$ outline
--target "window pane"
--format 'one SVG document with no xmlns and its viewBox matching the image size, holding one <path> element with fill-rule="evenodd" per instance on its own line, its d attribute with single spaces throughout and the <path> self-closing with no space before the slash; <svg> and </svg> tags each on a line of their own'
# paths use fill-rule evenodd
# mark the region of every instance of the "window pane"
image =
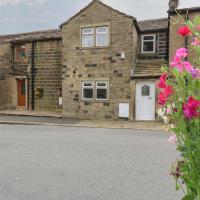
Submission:
<svg viewBox="0 0 200 200">
<path fill-rule="evenodd" d="M 94 36 L 92 35 L 83 35 L 82 38 L 82 47 L 93 47 L 94 45 Z"/>
<path fill-rule="evenodd" d="M 107 98 L 107 89 L 97 89 L 97 99 L 104 100 L 108 99 Z"/>
<path fill-rule="evenodd" d="M 27 46 L 21 45 L 17 46 L 16 47 L 15 53 L 16 53 L 15 57 L 17 61 L 23 61 L 27 58 L 26 47 Z"/>
<path fill-rule="evenodd" d="M 85 88 L 83 90 L 83 98 L 86 99 L 92 99 L 93 97 L 93 89 L 89 89 Z"/>
<path fill-rule="evenodd" d="M 85 28 L 87 29 L 82 29 L 82 34 L 93 34 L 93 28 Z"/>
<path fill-rule="evenodd" d="M 108 33 L 108 27 L 98 27 L 97 29 L 97 33 Z"/>
<path fill-rule="evenodd" d="M 84 85 L 86 87 L 92 87 L 92 83 L 88 82 L 85 82 Z"/>
<path fill-rule="evenodd" d="M 152 41 L 148 41 L 150 42 L 143 42 L 143 52 L 153 52 L 154 50 L 154 42 Z"/>
<path fill-rule="evenodd" d="M 102 34 L 97 34 L 96 39 L 96 46 L 108 46 L 108 34 L 106 33 L 100 33 Z"/>
<path fill-rule="evenodd" d="M 144 36 L 143 39 L 146 40 L 154 40 L 154 36 Z"/>
<path fill-rule="evenodd" d="M 142 87 L 142 96 L 150 96 L 150 87 L 146 85 Z"/>
<path fill-rule="evenodd" d="M 107 83 L 105 82 L 97 82 L 97 87 L 106 87 L 107 85 Z"/>
</svg>

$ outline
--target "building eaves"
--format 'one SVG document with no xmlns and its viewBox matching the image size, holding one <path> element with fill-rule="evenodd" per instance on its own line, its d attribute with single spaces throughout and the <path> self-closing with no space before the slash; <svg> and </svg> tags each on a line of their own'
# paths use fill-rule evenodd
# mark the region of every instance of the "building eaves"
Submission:
<svg viewBox="0 0 200 200">
<path fill-rule="evenodd" d="M 51 29 L 53 30 L 48 30 L 32 32 L 23 33 L 8 35 L 1 35 L 0 38 L 0 44 L 8 43 L 11 42 L 15 43 L 20 42 L 24 42 L 39 41 L 44 40 L 61 39 L 62 37 L 61 30 L 59 29 Z"/>
</svg>

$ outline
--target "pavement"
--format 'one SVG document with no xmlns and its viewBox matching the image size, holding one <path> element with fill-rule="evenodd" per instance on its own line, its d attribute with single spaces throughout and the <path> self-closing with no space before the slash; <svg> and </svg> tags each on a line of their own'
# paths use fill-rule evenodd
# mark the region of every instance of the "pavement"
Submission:
<svg viewBox="0 0 200 200">
<path fill-rule="evenodd" d="M 178 157 L 174 145 L 169 145 L 167 141 L 168 136 L 160 131 L 150 131 L 119 129 L 106 129 L 48 126 L 0 125 L 0 200 L 176 200 L 181 199 L 182 194 L 175 192 L 175 182 L 169 175 L 169 170 L 172 162 Z"/>
<path fill-rule="evenodd" d="M 62 118 L 60 113 L 40 112 L 17 109 L 18 110 L 10 110 L 0 111 L 0 124 L 11 124 L 32 125 L 44 125 L 55 126 L 76 127 L 101 128 L 122 129 L 126 129 L 157 130 L 164 130 L 163 126 L 161 122 L 137 122 L 122 120 L 113 121 L 109 120 L 86 120 L 74 119 Z"/>
</svg>

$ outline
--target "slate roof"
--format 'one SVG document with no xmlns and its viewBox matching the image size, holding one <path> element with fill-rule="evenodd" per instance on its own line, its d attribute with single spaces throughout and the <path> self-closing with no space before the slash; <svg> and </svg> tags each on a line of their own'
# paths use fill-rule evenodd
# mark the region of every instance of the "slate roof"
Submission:
<svg viewBox="0 0 200 200">
<path fill-rule="evenodd" d="M 32 32 L 24 33 L 9 35 L 4 35 L 0 36 L 0 44 L 2 44 L 10 42 L 20 42 L 35 41 L 42 40 L 57 39 L 61 39 L 61 30 L 59 29 L 51 29 L 53 30 L 48 30 Z"/>
<path fill-rule="evenodd" d="M 138 23 L 139 28 L 141 32 L 157 31 L 162 30 L 167 30 L 168 26 L 168 18 L 161 18 L 159 19 L 155 19 L 140 21 Z"/>
<path fill-rule="evenodd" d="M 161 67 L 166 64 L 165 61 L 161 60 L 151 60 L 153 61 L 149 60 L 145 61 L 146 60 L 139 60 L 137 63 L 133 73 L 132 78 L 143 78 L 156 77 L 160 77 L 162 73 L 161 72 Z"/>
</svg>

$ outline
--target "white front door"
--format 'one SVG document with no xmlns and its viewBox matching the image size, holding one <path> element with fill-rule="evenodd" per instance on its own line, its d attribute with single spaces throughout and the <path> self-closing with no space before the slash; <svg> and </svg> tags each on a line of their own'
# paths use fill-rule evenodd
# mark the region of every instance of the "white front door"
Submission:
<svg viewBox="0 0 200 200">
<path fill-rule="evenodd" d="M 155 120 L 155 82 L 151 81 L 141 81 L 136 84 L 136 120 Z"/>
</svg>

